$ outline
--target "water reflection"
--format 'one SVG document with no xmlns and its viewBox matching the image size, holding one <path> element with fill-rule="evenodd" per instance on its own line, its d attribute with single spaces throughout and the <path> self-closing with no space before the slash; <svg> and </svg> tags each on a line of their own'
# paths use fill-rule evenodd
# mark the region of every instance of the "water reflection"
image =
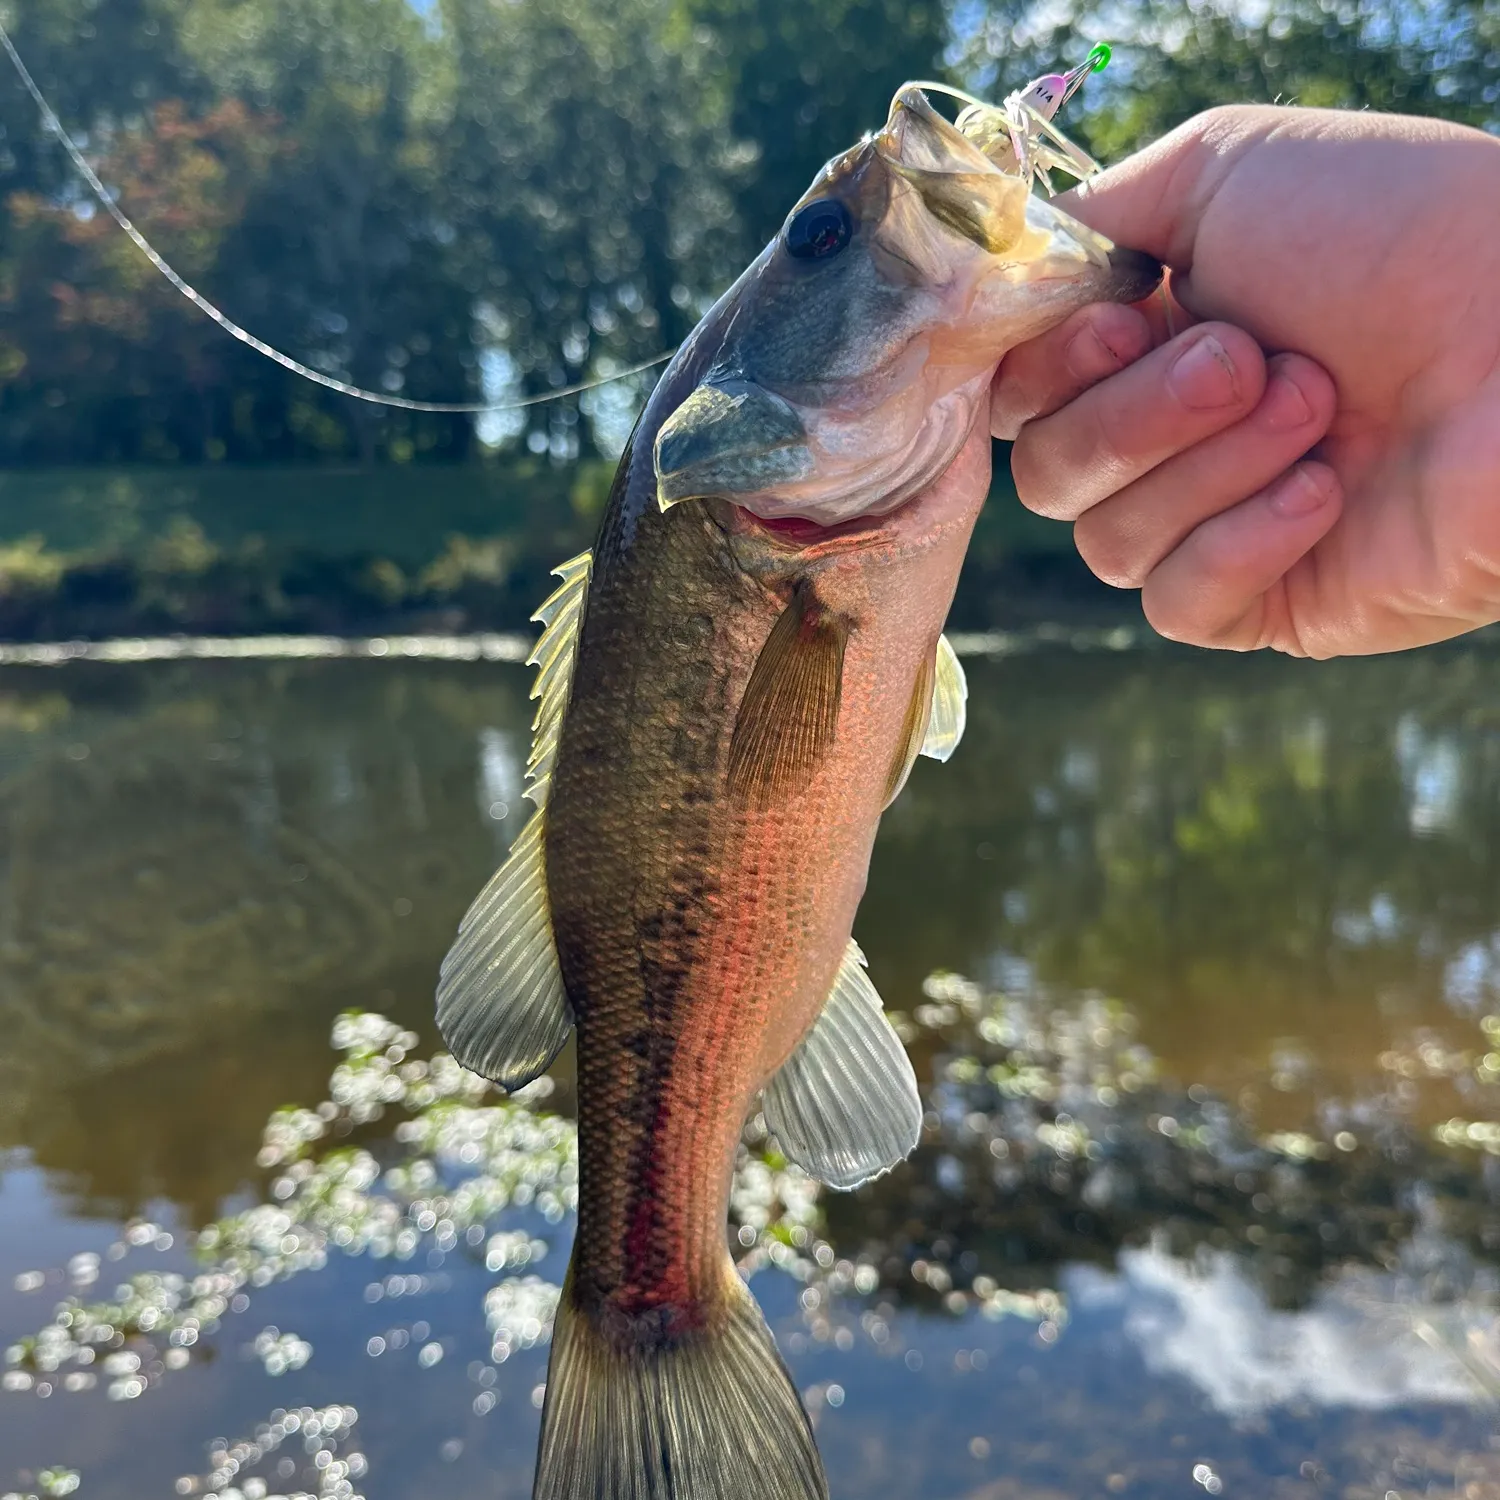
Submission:
<svg viewBox="0 0 1500 1500">
<path fill-rule="evenodd" d="M 1500 726 L 1489 658 L 1459 655 L 1317 665 L 1252 660 L 1083 658 L 999 663 L 975 690 L 974 724 L 984 747 L 925 777 L 889 816 L 861 930 L 876 937 L 941 910 L 928 951 L 989 980 L 1035 976 L 1063 988 L 1097 987 L 1131 1000 L 1153 1045 L 1179 1075 L 1236 1089 L 1267 1069 L 1277 1037 L 1313 1037 L 1314 1069 L 1333 1086 L 1350 1083 L 1343 1060 L 1362 1057 L 1373 1025 L 1451 1025 L 1444 999 L 1446 966 L 1472 945 L 1490 945 L 1500 904 L 1496 857 Z"/>
<path fill-rule="evenodd" d="M 329 671 L 277 664 L 238 669 L 144 668 L 8 674 L 0 688 L 0 767 L 0 890 L 0 1016 L 9 1042 L 0 1057 L 0 1143 L 28 1145 L 44 1163 L 74 1173 L 85 1202 L 105 1212 L 131 1211 L 156 1194 L 186 1202 L 202 1218 L 241 1181 L 245 1157 L 269 1108 L 319 1086 L 328 1019 L 346 1004 L 392 1003 L 414 1019 L 427 1011 L 433 960 L 448 939 L 467 892 L 491 867 L 513 823 L 485 788 L 495 757 L 484 750 L 526 719 L 525 679 L 515 669 L 375 668 Z"/>
<path fill-rule="evenodd" d="M 1343 664 L 1056 652 L 971 665 L 970 735 L 949 766 L 921 766 L 884 823 L 858 933 L 887 1004 L 901 1016 L 933 1113 L 916 1160 L 856 1196 L 798 1195 L 772 1162 L 749 1166 L 739 1196 L 765 1269 L 755 1286 L 809 1399 L 837 1494 L 1016 1500 L 1095 1492 L 1186 1496 L 1219 1486 L 1282 1496 L 1415 1494 L 1431 1483 L 1500 1496 L 1487 1403 L 1499 1387 L 1500 1156 L 1488 1155 L 1500 1043 L 1500 907 L 1500 722 L 1489 655 L 1458 651 Z M 379 1008 L 430 1050 L 432 977 L 461 911 L 517 830 L 528 674 L 509 664 L 356 662 L 105 664 L 0 672 L 0 1151 L 0 1344 L 41 1327 L 66 1281 L 12 1291 L 11 1277 L 95 1254 L 99 1296 L 135 1269 L 195 1275 L 184 1233 L 250 1205 L 285 1210 L 262 1130 L 278 1107 L 326 1097 L 329 1025 L 344 1007 Z M 363 1413 L 328 1461 L 362 1452 L 386 1492 L 525 1493 L 545 1354 L 526 1331 L 568 1228 L 481 1204 L 446 1249 L 410 1215 L 422 1184 L 397 1185 L 386 1253 L 329 1239 L 297 1275 L 203 1295 L 249 1298 L 176 1374 L 141 1395 L 170 1436 L 148 1452 L 104 1380 L 0 1397 L 0 1479 L 66 1459 L 99 1497 L 166 1491 L 181 1474 L 212 1475 L 201 1442 L 213 1431 L 253 1435 L 271 1410 Z M 391 1121 L 350 1121 L 350 1141 L 384 1172 L 403 1160 Z M 109 1256 L 131 1214 L 176 1239 Z M 432 1192 L 455 1193 L 474 1168 L 458 1143 Z M 569 1105 L 566 1060 L 548 1108 Z M 923 983 L 939 967 L 980 980 Z"/>
<path fill-rule="evenodd" d="M 1119 1309 L 1125 1331 L 1152 1374 L 1180 1377 L 1194 1385 L 1216 1412 L 1241 1420 L 1277 1407 L 1330 1406 L 1376 1411 L 1425 1404 L 1477 1406 L 1488 1402 L 1487 1390 L 1446 1341 L 1476 1346 L 1475 1360 L 1493 1360 L 1494 1320 L 1490 1313 L 1443 1304 L 1423 1309 L 1401 1298 L 1396 1279 L 1363 1271 L 1341 1271 L 1316 1292 L 1308 1307 L 1294 1311 L 1274 1309 L 1234 1257 L 1219 1251 L 1193 1266 L 1155 1246 L 1122 1251 L 1115 1276 L 1080 1268 L 1067 1277 L 1066 1290 L 1080 1313 Z M 1431 1332 L 1430 1314 L 1451 1325 L 1429 1343 L 1421 1336 Z M 1500 1363 L 1487 1373 L 1491 1384 L 1500 1379 Z"/>
</svg>

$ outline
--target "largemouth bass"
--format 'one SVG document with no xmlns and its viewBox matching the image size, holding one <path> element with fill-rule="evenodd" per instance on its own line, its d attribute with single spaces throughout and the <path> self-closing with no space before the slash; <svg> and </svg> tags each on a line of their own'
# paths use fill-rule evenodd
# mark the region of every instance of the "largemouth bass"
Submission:
<svg viewBox="0 0 1500 1500">
<path fill-rule="evenodd" d="M 509 1088 L 541 1073 L 576 1026 L 580 1181 L 577 1238 L 555 1325 L 534 1496 L 541 1500 L 802 1500 L 827 1494 L 810 1427 L 772 1338 L 727 1250 L 728 1193 L 741 1127 L 757 1098 L 786 1156 L 834 1187 L 851 1187 L 902 1160 L 917 1142 L 922 1113 L 913 1072 L 850 937 L 878 822 L 921 752 L 946 760 L 964 729 L 963 673 L 941 634 L 988 471 L 987 387 L 1002 353 L 1093 299 L 1144 297 L 1158 277 L 1155 264 L 1113 248 L 1030 193 L 1028 181 L 1000 170 L 909 86 L 897 96 L 885 128 L 826 166 L 771 244 L 703 320 L 660 379 L 621 462 L 594 550 L 558 569 L 562 584 L 542 608 L 530 794 L 539 809 L 465 919 L 442 973 L 438 1021 L 457 1059 Z"/>
</svg>

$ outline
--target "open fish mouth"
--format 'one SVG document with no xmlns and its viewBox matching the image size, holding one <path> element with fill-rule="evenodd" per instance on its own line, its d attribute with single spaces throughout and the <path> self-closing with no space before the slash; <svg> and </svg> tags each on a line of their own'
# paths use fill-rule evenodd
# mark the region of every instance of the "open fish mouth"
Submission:
<svg viewBox="0 0 1500 1500">
<path fill-rule="evenodd" d="M 696 498 L 728 499 L 766 522 L 792 517 L 827 528 L 889 513 L 936 480 L 968 437 L 983 405 L 991 374 L 1005 352 L 1093 300 L 1137 301 L 1156 287 L 1161 268 L 1148 257 L 1117 247 L 1031 192 L 1030 178 L 1004 169 L 933 107 L 920 87 L 909 84 L 896 93 L 884 128 L 826 165 L 772 244 L 726 297 L 726 337 L 712 366 L 658 431 L 654 454 L 660 508 Z"/>
<path fill-rule="evenodd" d="M 875 152 L 899 180 L 914 189 L 927 213 L 938 223 L 969 240 L 992 256 L 1012 256 L 1021 251 L 1027 228 L 1026 203 L 1032 197 L 1028 180 L 1000 169 L 934 109 L 920 88 L 909 84 L 896 94 L 885 129 L 873 141 Z M 1079 247 L 1103 260 L 1108 242 L 1090 233 Z M 1025 246 L 1033 255 L 1040 246 Z"/>
<path fill-rule="evenodd" d="M 919 86 L 908 84 L 895 95 L 885 129 L 875 139 L 875 149 L 896 175 L 914 187 L 932 218 L 967 238 L 1015 272 L 1024 267 L 1029 282 L 1076 276 L 1091 270 L 1106 273 L 1105 296 L 1127 302 L 1148 295 L 1160 281 L 1160 263 L 1139 251 L 1124 249 L 1032 192 L 1029 178 L 1004 169 L 971 138 L 939 113 Z"/>
</svg>

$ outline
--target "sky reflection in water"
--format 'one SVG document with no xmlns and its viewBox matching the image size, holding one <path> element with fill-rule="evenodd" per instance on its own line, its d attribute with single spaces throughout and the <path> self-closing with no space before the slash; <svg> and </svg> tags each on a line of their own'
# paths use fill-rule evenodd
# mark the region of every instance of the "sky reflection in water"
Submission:
<svg viewBox="0 0 1500 1500">
<path fill-rule="evenodd" d="M 804 1241 L 754 1281 L 814 1412 L 836 1495 L 1018 1500 L 1093 1494 L 1417 1495 L 1499 1495 L 1496 1157 L 1452 1119 L 1494 1121 L 1500 1038 L 1480 1025 L 1500 1004 L 1499 661 L 1478 649 L 1328 666 L 1197 656 L 1049 652 L 971 666 L 970 735 L 950 765 L 921 767 L 884 825 L 858 932 L 887 1005 L 900 1013 L 934 1114 L 916 1162 L 859 1194 L 810 1203 Z M 192 1271 L 186 1242 L 198 1226 L 275 1198 L 261 1131 L 277 1107 L 327 1098 L 332 1018 L 349 1005 L 388 1014 L 430 1056 L 432 977 L 458 916 L 520 825 L 527 673 L 508 664 L 242 662 L 0 671 L 0 1347 L 38 1330 L 80 1273 L 85 1301 L 132 1271 Z M 528 1495 L 545 1348 L 521 1345 L 497 1365 L 485 1295 L 508 1275 L 561 1277 L 568 1226 L 514 1206 L 446 1250 L 412 1220 L 411 1257 L 329 1254 L 326 1266 L 244 1291 L 249 1304 L 156 1374 L 68 1365 L 42 1400 L 36 1388 L 0 1392 L 0 1493 L 59 1463 L 80 1471 L 86 1498 L 169 1493 L 180 1476 L 210 1476 L 209 1439 L 250 1436 L 275 1408 L 356 1409 L 351 1434 L 283 1434 L 241 1493 L 318 1492 L 311 1460 L 366 1495 Z M 352 1127 L 383 1170 L 404 1160 L 392 1115 Z M 495 1231 L 547 1246 L 534 1265 L 485 1266 Z M 108 1258 L 128 1218 L 158 1226 L 118 1262 Z M 545 1108 L 570 1107 L 567 1057 Z M 923 984 L 939 968 L 977 981 Z"/>
</svg>

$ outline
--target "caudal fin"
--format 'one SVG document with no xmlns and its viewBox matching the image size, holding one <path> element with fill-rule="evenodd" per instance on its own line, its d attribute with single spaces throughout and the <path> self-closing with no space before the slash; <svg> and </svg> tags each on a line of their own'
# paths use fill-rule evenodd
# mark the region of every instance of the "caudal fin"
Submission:
<svg viewBox="0 0 1500 1500">
<path fill-rule="evenodd" d="M 570 1278 L 556 1316 L 533 1500 L 827 1500 L 827 1486 L 807 1416 L 762 1314 L 731 1270 L 731 1306 L 717 1328 L 645 1343 L 624 1338 L 574 1303 Z"/>
</svg>

